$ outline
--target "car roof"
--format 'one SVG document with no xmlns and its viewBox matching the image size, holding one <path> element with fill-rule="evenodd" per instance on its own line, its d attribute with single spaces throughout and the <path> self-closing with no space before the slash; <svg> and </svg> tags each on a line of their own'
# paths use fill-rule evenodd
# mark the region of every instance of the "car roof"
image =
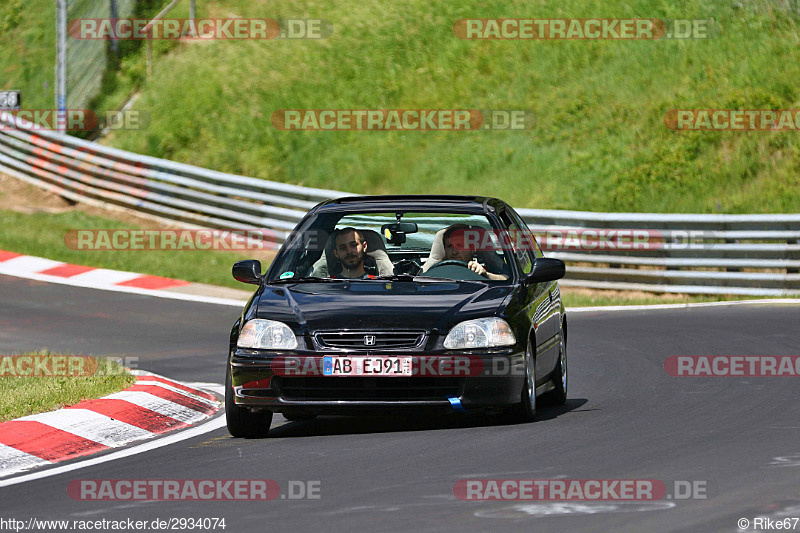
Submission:
<svg viewBox="0 0 800 533">
<path fill-rule="evenodd" d="M 314 207 L 311 211 L 338 211 L 352 209 L 365 209 L 369 210 L 378 209 L 429 209 L 456 208 L 461 211 L 478 212 L 486 212 L 493 211 L 506 204 L 499 199 L 481 196 L 453 195 L 376 195 L 372 196 L 350 196 L 327 200 Z"/>
</svg>

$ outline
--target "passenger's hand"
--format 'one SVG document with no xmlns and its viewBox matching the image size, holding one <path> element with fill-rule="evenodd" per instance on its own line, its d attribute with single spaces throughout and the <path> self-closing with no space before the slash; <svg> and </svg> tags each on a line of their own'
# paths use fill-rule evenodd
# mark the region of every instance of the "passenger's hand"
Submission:
<svg viewBox="0 0 800 533">
<path fill-rule="evenodd" d="M 473 260 L 468 263 L 468 266 L 471 270 L 484 277 L 488 277 L 488 271 L 481 265 L 476 261 Z"/>
</svg>

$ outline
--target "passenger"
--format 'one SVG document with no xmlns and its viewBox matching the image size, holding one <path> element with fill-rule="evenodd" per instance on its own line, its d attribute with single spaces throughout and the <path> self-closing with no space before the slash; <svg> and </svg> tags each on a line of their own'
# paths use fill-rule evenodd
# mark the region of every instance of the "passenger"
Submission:
<svg viewBox="0 0 800 533">
<path fill-rule="evenodd" d="M 491 280 L 507 280 L 509 276 L 502 274 L 498 274 L 490 272 L 478 262 L 474 260 L 474 249 L 468 248 L 464 243 L 463 234 L 457 235 L 451 241 L 454 232 L 458 230 L 468 230 L 470 227 L 462 224 L 456 224 L 447 229 L 443 236 L 443 242 L 445 250 L 445 260 L 458 260 L 467 263 L 468 268 L 480 275 Z"/>
<path fill-rule="evenodd" d="M 366 272 L 365 268 L 377 272 L 377 266 L 370 264 L 365 266 L 365 262 L 369 262 L 374 263 L 374 260 L 366 254 L 367 248 L 367 242 L 359 232 L 354 228 L 348 227 L 337 231 L 335 239 L 335 243 L 333 252 L 337 259 L 341 262 L 343 269 L 340 274 L 330 276 L 334 278 L 363 279 L 373 279 L 377 276 Z"/>
</svg>

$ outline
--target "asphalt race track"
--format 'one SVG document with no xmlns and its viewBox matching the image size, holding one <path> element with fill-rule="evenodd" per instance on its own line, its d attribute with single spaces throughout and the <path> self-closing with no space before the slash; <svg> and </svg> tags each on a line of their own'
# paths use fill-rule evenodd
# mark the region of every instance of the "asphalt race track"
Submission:
<svg viewBox="0 0 800 533">
<path fill-rule="evenodd" d="M 46 478 L 0 488 L 0 503 L 5 517 L 71 520 L 139 520 L 225 517 L 228 531 L 687 531 L 738 531 L 738 519 L 800 517 L 800 378 L 684 378 L 667 376 L 662 363 L 670 355 L 800 355 L 800 306 L 743 305 L 669 310 L 580 313 L 569 315 L 569 401 L 565 407 L 542 409 L 537 423 L 505 426 L 486 416 L 423 418 L 361 418 L 325 417 L 309 422 L 289 422 L 276 415 L 270 439 L 257 440 L 232 439 L 224 428 L 145 453 Z M 222 383 L 228 331 L 239 312 L 237 308 L 78 288 L 0 276 L 0 346 L 5 353 L 44 348 L 70 353 L 137 356 L 140 368 L 182 380 Z M 665 481 L 669 493 L 675 481 L 704 482 L 708 498 L 649 502 L 482 502 L 457 500 L 452 493 L 455 481 L 468 478 L 553 479 L 655 479 Z M 321 499 L 256 502 L 170 502 L 74 501 L 66 494 L 67 483 L 80 479 L 151 479 L 274 479 L 284 490 L 289 480 L 319 481 Z"/>
</svg>

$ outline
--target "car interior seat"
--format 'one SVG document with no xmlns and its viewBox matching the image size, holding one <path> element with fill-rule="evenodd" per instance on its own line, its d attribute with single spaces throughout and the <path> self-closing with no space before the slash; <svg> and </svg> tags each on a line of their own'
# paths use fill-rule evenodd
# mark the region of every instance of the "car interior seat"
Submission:
<svg viewBox="0 0 800 533">
<path fill-rule="evenodd" d="M 394 274 L 394 267 L 388 255 L 384 241 L 380 234 L 376 231 L 363 229 L 357 229 L 367 243 L 367 255 L 371 257 L 376 263 L 379 276 L 388 276 Z M 321 256 L 313 265 L 311 276 L 325 277 L 338 274 L 342 269 L 341 263 L 336 257 L 334 253 L 335 243 L 335 231 L 328 238 L 324 248 L 324 252 Z"/>
</svg>

